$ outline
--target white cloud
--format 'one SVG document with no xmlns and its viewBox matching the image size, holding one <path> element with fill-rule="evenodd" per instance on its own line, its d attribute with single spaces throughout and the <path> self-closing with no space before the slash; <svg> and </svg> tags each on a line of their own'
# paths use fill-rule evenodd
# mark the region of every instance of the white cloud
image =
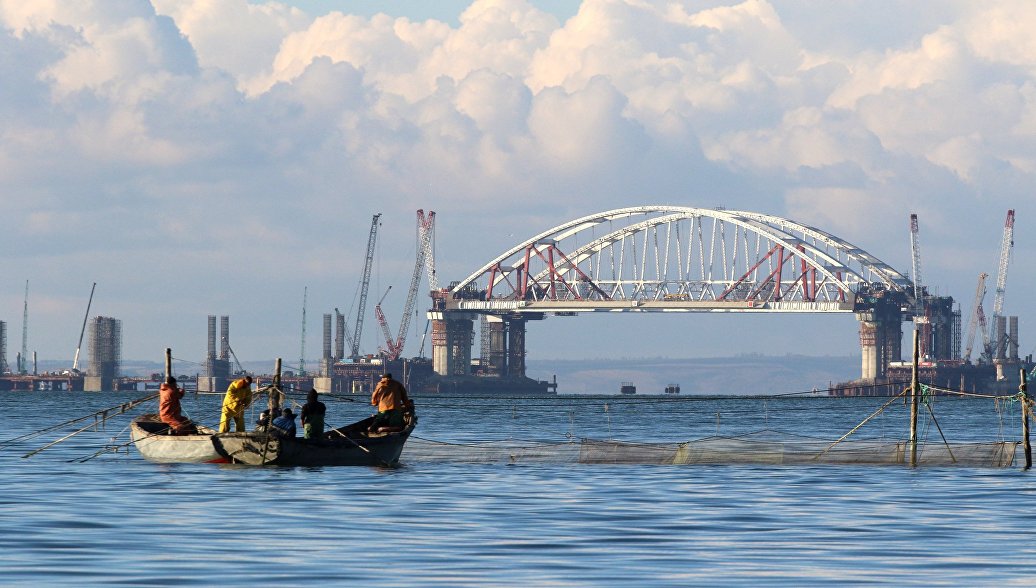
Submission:
<svg viewBox="0 0 1036 588">
<path fill-rule="evenodd" d="M 1003 209 L 1014 205 L 1022 219 L 1036 216 L 1031 192 L 1036 166 L 1036 48 L 1031 36 L 1036 10 L 1020 0 L 985 4 L 945 1 L 937 12 L 903 0 L 886 0 L 879 20 L 863 1 L 819 6 L 803 0 L 687 1 L 585 0 L 576 15 L 564 22 L 523 0 L 475 0 L 454 25 L 443 21 L 332 12 L 315 18 L 282 2 L 228 0 L 101 0 L 78 2 L 0 0 L 0 87 L 0 191 L 10 228 L 0 233 L 7 276 L 30 274 L 44 252 L 74 277 L 90 281 L 88 251 L 114 259 L 105 279 L 157 280 L 155 256 L 168 247 L 174 272 L 208 284 L 205 295 L 190 308 L 235 302 L 215 292 L 276 268 L 283 300 L 303 281 L 329 292 L 326 305 L 339 304 L 361 261 L 356 253 L 373 211 L 395 221 L 384 264 L 407 274 L 414 208 L 438 209 L 441 223 L 457 223 L 439 236 L 443 272 L 466 273 L 544 224 L 606 208 L 664 200 L 691 205 L 749 208 L 801 218 L 857 242 L 897 266 L 906 259 L 905 234 L 896 220 L 915 206 L 945 230 L 947 250 L 966 250 L 959 219 L 986 215 L 993 250 Z M 46 230 L 69 219 L 77 232 Z M 230 312 L 280 312 L 272 299 L 267 307 Z M 963 293 L 978 273 L 968 266 Z M 125 308 L 147 313 L 127 296 Z"/>
</svg>

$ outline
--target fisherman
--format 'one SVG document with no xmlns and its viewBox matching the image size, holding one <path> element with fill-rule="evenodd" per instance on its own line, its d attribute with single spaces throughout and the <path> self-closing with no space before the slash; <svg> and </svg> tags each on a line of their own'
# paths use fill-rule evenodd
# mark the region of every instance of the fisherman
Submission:
<svg viewBox="0 0 1036 588">
<path fill-rule="evenodd" d="M 265 432 L 268 430 L 270 423 L 270 413 L 269 409 L 264 409 L 260 414 L 259 418 L 256 422 L 255 432 Z"/>
<path fill-rule="evenodd" d="M 221 433 L 229 432 L 231 418 L 235 425 L 235 430 L 241 432 L 245 431 L 244 411 L 252 403 L 252 392 L 251 385 L 253 380 L 249 374 L 244 377 L 236 380 L 229 385 L 223 401 L 219 431 Z"/>
<path fill-rule="evenodd" d="M 281 436 L 295 438 L 297 433 L 296 425 L 294 420 L 295 416 L 290 408 L 284 408 L 281 416 L 277 417 L 271 424 L 271 431 L 276 434 Z"/>
<path fill-rule="evenodd" d="M 300 419 L 303 426 L 304 434 L 304 439 L 317 439 L 321 438 L 323 434 L 326 410 L 326 405 L 322 402 L 318 400 L 318 394 L 316 390 L 312 388 L 308 391 L 307 401 L 302 407 L 300 415 Z"/>
<path fill-rule="evenodd" d="M 385 373 L 372 393 L 371 404 L 378 406 L 378 411 L 368 429 L 369 432 L 374 432 L 381 427 L 402 428 L 404 424 L 404 415 L 405 409 L 409 409 L 413 406 L 403 385 L 399 382 L 393 379 L 391 373 Z"/>
<path fill-rule="evenodd" d="M 170 376 L 160 385 L 159 394 L 159 418 L 168 425 L 172 434 L 177 435 L 186 435 L 196 433 L 196 426 L 191 420 L 182 415 L 181 400 L 185 393 L 183 389 L 178 387 L 175 377 Z"/>
</svg>

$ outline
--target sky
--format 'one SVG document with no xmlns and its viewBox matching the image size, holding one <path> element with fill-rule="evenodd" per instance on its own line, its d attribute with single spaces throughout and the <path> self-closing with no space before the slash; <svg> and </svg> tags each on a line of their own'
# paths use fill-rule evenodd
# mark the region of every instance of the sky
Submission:
<svg viewBox="0 0 1036 588">
<path fill-rule="evenodd" d="M 415 210 L 436 211 L 435 254 L 440 282 L 460 279 L 521 241 L 570 219 L 614 208 L 654 204 L 741 209 L 789 217 L 853 242 L 904 273 L 910 273 L 909 213 L 919 214 L 924 280 L 938 294 L 955 296 L 968 322 L 979 272 L 995 277 L 1006 210 L 1016 209 L 1017 221 L 1004 313 L 1021 317 L 1021 353 L 1033 353 L 1036 312 L 1025 306 L 1036 283 L 1031 259 L 1036 148 L 1036 5 L 1027 0 L 994 2 L 893 0 L 573 1 L 486 0 L 429 2 L 202 0 L 0 0 L 0 319 L 8 323 L 8 361 L 20 348 L 28 280 L 28 349 L 44 360 L 73 357 L 92 283 L 98 283 L 90 313 L 122 320 L 123 358 L 160 360 L 168 346 L 179 359 L 205 357 L 207 315 L 230 315 L 231 344 L 242 361 L 279 357 L 296 364 L 302 354 L 303 298 L 306 292 L 305 356 L 315 360 L 321 348 L 321 314 L 354 307 L 373 214 L 381 215 L 368 307 L 392 286 L 383 304 L 394 331 L 415 261 Z M 858 354 L 858 326 L 853 316 L 610 316 L 548 319 L 528 327 L 528 359 L 576 358 Z M 365 318 L 362 350 L 375 352 L 382 336 L 372 315 Z M 404 354 L 416 355 L 419 338 L 413 335 Z"/>
</svg>

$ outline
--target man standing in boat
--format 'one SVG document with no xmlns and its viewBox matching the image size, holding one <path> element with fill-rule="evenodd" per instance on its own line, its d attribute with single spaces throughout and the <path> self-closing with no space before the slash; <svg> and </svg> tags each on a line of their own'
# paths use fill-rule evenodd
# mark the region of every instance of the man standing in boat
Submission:
<svg viewBox="0 0 1036 588">
<path fill-rule="evenodd" d="M 322 402 L 318 400 L 318 392 L 312 388 L 308 391 L 307 402 L 302 406 L 301 413 L 301 422 L 303 426 L 305 439 L 320 439 L 323 435 L 326 411 L 326 405 Z"/>
<path fill-rule="evenodd" d="M 379 410 L 368 430 L 373 432 L 382 427 L 402 428 L 404 424 L 404 410 L 411 405 L 406 389 L 401 383 L 393 379 L 391 373 L 385 373 L 372 393 L 371 404 L 377 405 Z"/>
<path fill-rule="evenodd" d="M 231 383 L 227 390 L 223 401 L 219 431 L 221 433 L 229 432 L 232 418 L 237 432 L 246 432 L 244 417 L 244 412 L 252 402 L 252 392 L 251 385 L 253 380 L 251 376 L 248 375 Z"/>
<path fill-rule="evenodd" d="M 178 387 L 175 377 L 170 376 L 160 385 L 159 394 L 159 416 L 162 421 L 167 424 L 174 435 L 188 435 L 196 432 L 196 427 L 190 419 L 182 415 L 181 400 L 185 393 L 183 389 Z"/>
</svg>

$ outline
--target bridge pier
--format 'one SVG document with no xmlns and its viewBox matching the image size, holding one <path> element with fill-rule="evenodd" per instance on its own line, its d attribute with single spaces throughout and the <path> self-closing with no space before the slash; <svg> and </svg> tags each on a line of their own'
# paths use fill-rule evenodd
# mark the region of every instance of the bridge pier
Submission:
<svg viewBox="0 0 1036 588">
<path fill-rule="evenodd" d="M 440 376 L 466 376 L 470 374 L 471 354 L 473 335 L 473 321 L 471 315 L 464 313 L 438 313 L 434 312 L 429 314 L 434 316 L 432 320 L 432 349 L 433 371 Z"/>
<path fill-rule="evenodd" d="M 505 323 L 508 336 L 506 375 L 510 377 L 526 377 L 526 366 L 525 362 L 526 352 L 526 320 L 517 317 L 505 318 Z"/>
<path fill-rule="evenodd" d="M 486 330 L 485 341 L 488 347 L 485 351 L 485 363 L 482 367 L 484 375 L 492 377 L 499 377 L 505 375 L 508 367 L 507 346 L 507 324 L 500 317 L 492 315 L 484 315 L 482 326 Z"/>
<path fill-rule="evenodd" d="M 861 379 L 872 380 L 886 377 L 888 367 L 891 362 L 901 361 L 902 351 L 902 303 L 897 296 L 887 296 L 888 292 L 884 291 L 874 296 L 867 297 L 863 304 L 858 303 L 855 313 L 860 324 L 861 364 Z"/>
</svg>

